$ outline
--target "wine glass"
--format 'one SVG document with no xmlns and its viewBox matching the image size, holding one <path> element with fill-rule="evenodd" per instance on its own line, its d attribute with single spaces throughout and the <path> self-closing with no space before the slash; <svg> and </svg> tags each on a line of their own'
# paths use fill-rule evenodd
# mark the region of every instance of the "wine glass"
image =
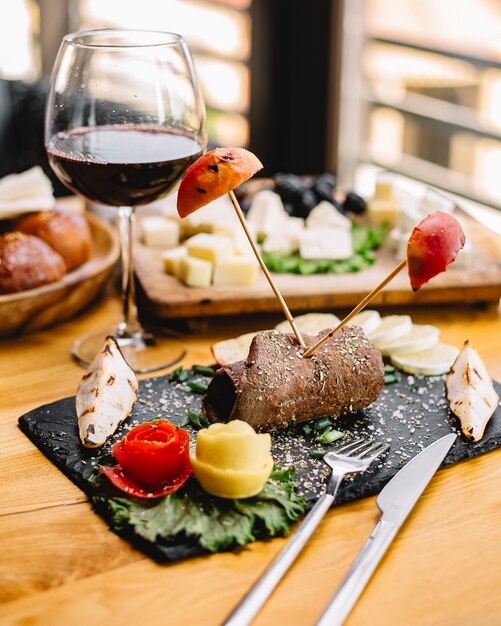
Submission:
<svg viewBox="0 0 501 626">
<path fill-rule="evenodd" d="M 171 365 L 185 355 L 185 347 L 176 335 L 167 331 L 154 336 L 143 329 L 138 320 L 135 297 L 132 246 L 135 208 L 155 201 L 173 190 L 188 166 L 202 154 L 206 146 L 205 107 L 197 82 L 190 53 L 182 36 L 166 32 L 114 29 L 103 29 L 69 34 L 64 37 L 53 68 L 46 112 L 45 143 L 51 166 L 60 180 L 73 191 L 92 201 L 117 208 L 121 246 L 123 318 L 116 328 L 92 332 L 78 339 L 73 346 L 72 354 L 82 365 L 88 365 L 102 346 L 106 335 L 114 336 L 131 367 L 138 372 L 151 372 Z"/>
</svg>

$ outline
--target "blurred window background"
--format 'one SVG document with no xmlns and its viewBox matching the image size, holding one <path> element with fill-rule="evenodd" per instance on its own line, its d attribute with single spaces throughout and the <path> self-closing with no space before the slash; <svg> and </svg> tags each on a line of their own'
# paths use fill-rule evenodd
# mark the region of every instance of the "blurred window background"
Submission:
<svg viewBox="0 0 501 626">
<path fill-rule="evenodd" d="M 191 48 L 207 105 L 209 137 L 212 144 L 248 146 L 258 153 L 270 173 L 280 170 L 302 174 L 329 170 L 337 172 L 342 185 L 351 185 L 363 168 L 385 168 L 497 207 L 501 204 L 501 2 L 495 0 L 317 0 L 311 4 L 298 0 L 44 0 L 11 0 L 0 4 L 0 78 L 30 82 L 48 75 L 63 33 L 73 30 L 113 27 L 151 28 L 183 33 Z"/>
<path fill-rule="evenodd" d="M 347 70 L 353 72 L 353 65 L 359 68 L 354 89 L 343 91 L 339 149 L 339 167 L 346 165 L 345 178 L 356 176 L 357 166 L 372 163 L 488 204 L 499 206 L 501 195 L 501 2 L 493 0 L 355 0 L 345 3 L 343 55 L 351 58 Z"/>
</svg>

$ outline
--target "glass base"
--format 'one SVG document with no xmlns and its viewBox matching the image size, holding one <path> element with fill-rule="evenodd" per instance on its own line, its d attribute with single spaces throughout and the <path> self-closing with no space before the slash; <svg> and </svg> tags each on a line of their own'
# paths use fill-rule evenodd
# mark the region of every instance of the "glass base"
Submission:
<svg viewBox="0 0 501 626">
<path fill-rule="evenodd" d="M 76 340 L 72 348 L 72 355 L 81 366 L 88 367 L 102 347 L 107 336 L 114 336 L 124 357 L 132 369 L 137 373 L 147 373 L 164 369 L 180 361 L 186 354 L 187 350 L 186 346 L 175 332 L 164 329 L 157 330 L 154 335 L 146 332 L 137 333 L 130 337 L 117 337 L 117 328 L 110 328 L 102 330 L 91 332 Z"/>
</svg>

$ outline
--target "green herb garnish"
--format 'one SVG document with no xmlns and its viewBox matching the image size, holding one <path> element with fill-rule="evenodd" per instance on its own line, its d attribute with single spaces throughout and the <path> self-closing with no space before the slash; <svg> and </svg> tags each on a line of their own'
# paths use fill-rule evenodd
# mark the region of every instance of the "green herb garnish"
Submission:
<svg viewBox="0 0 501 626">
<path fill-rule="evenodd" d="M 384 373 L 387 374 L 394 373 L 396 368 L 388 364 L 385 365 L 384 366 Z"/>
<path fill-rule="evenodd" d="M 399 381 L 399 377 L 395 374 L 385 374 L 384 380 L 384 384 L 386 385 L 395 383 Z"/>
<path fill-rule="evenodd" d="M 180 420 L 179 426 L 184 427 L 188 424 L 192 426 L 196 429 L 207 428 L 209 424 L 202 416 L 200 413 L 196 412 L 191 409 L 188 409 L 187 415 Z"/>
<path fill-rule="evenodd" d="M 178 382 L 182 383 L 187 381 L 188 380 L 190 375 L 188 371 L 184 370 L 182 366 L 178 366 L 170 375 L 169 380 L 172 382 Z"/>
</svg>

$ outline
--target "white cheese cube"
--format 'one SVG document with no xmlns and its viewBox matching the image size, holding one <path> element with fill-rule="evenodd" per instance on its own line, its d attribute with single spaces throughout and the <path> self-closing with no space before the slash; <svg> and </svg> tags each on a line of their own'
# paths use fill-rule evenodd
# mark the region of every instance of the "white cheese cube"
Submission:
<svg viewBox="0 0 501 626">
<path fill-rule="evenodd" d="M 407 252 L 407 245 L 411 234 L 411 230 L 407 232 L 401 233 L 400 238 L 396 251 L 396 255 L 398 259 L 402 259 L 406 258 Z"/>
<path fill-rule="evenodd" d="M 182 220 L 182 231 L 184 236 L 188 237 L 198 233 L 211 233 L 213 229 L 213 225 L 218 222 L 224 221 L 228 223 L 238 223 L 238 219 L 234 211 L 229 199 L 226 195 L 218 199 L 199 209 Z"/>
<path fill-rule="evenodd" d="M 212 228 L 212 233 L 216 235 L 222 235 L 228 237 L 234 244 L 235 253 L 241 255 L 252 256 L 253 252 L 250 244 L 240 222 L 229 222 L 228 221 L 215 223 Z M 257 240 L 254 224 L 247 224 L 247 228 L 255 242 Z"/>
<path fill-rule="evenodd" d="M 311 210 L 306 220 L 306 224 L 307 228 L 321 228 L 328 227 L 343 228 L 347 230 L 351 230 L 351 221 L 343 215 L 328 201 L 321 201 L 318 205 Z"/>
<path fill-rule="evenodd" d="M 296 217 L 290 217 L 286 223 L 286 233 L 289 240 L 293 252 L 299 249 L 299 244 L 301 235 L 304 231 L 305 227 L 305 222 L 302 218 Z"/>
<path fill-rule="evenodd" d="M 272 234 L 265 239 L 262 245 L 263 251 L 267 253 L 273 253 L 290 254 L 298 249 L 299 237 L 290 237 L 285 233 L 275 233 L 277 234 Z"/>
<path fill-rule="evenodd" d="M 387 240 L 385 244 L 389 250 L 393 252 L 397 255 L 400 248 L 402 238 L 403 234 L 401 230 L 398 227 L 391 230 L 388 234 Z"/>
<path fill-rule="evenodd" d="M 203 233 L 200 233 L 188 239 L 185 243 L 190 256 L 216 263 L 226 259 L 234 253 L 234 244 L 227 236 Z"/>
<path fill-rule="evenodd" d="M 253 286 L 257 280 L 259 272 L 259 265 L 255 260 L 249 257 L 241 256 L 234 256 L 215 265 L 214 271 L 213 284 L 221 286 L 225 285 L 238 286 Z"/>
<path fill-rule="evenodd" d="M 408 204 L 401 204 L 400 211 L 398 217 L 398 225 L 402 233 L 403 232 L 410 232 L 426 215 L 421 212 L 417 206 Z"/>
<path fill-rule="evenodd" d="M 187 250 L 185 246 L 180 246 L 163 252 L 161 256 L 164 265 L 164 269 L 166 273 L 176 276 L 178 276 L 179 272 L 181 259 L 187 256 Z"/>
<path fill-rule="evenodd" d="M 270 235 L 275 234 L 281 231 L 285 222 L 290 218 L 284 209 L 280 196 L 271 190 L 263 190 L 256 193 L 253 198 L 247 217 L 247 223 L 255 225 L 256 231 L 259 238 L 265 238 Z"/>
<path fill-rule="evenodd" d="M 306 228 L 300 239 L 300 244 L 299 248 L 301 257 L 308 259 L 328 259 L 335 260 L 348 258 L 353 255 L 353 246 L 351 233 L 344 229 L 331 228 Z"/>
<path fill-rule="evenodd" d="M 177 246 L 179 243 L 180 228 L 178 223 L 172 220 L 167 219 L 162 216 L 146 216 L 142 218 L 140 225 L 141 229 L 141 238 L 144 244 L 149 247 L 162 248 L 171 248 Z"/>
<path fill-rule="evenodd" d="M 178 278 L 188 286 L 205 288 L 210 286 L 213 272 L 213 265 L 210 261 L 188 256 L 184 256 L 180 261 Z"/>
</svg>

